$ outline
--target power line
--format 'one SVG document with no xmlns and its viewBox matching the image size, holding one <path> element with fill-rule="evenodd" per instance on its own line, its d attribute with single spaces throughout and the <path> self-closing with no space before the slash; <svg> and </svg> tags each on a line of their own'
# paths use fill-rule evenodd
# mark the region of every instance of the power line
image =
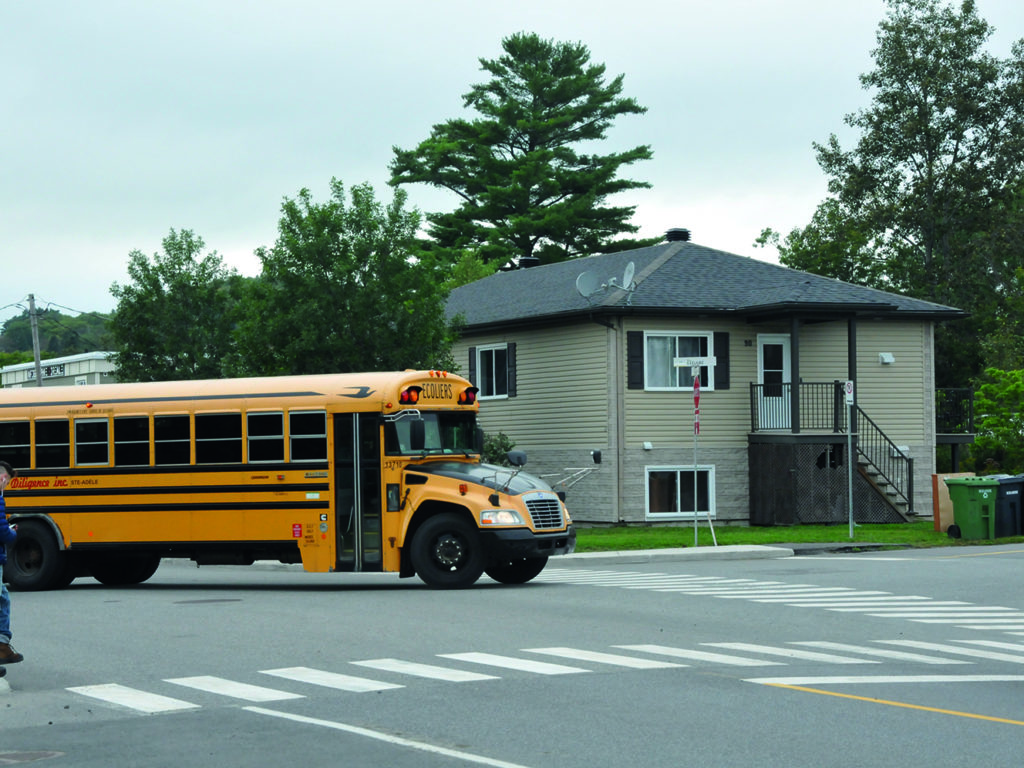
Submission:
<svg viewBox="0 0 1024 768">
<path fill-rule="evenodd" d="M 110 317 L 101 313 L 93 311 L 83 311 L 68 307 L 48 300 L 44 309 L 49 309 L 51 306 L 66 310 L 80 314 L 94 315 L 105 320 L 110 320 Z"/>
</svg>

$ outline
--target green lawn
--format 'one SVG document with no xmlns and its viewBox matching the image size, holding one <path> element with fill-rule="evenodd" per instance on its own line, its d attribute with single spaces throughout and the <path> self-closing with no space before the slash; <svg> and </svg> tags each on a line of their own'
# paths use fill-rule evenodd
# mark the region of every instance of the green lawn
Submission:
<svg viewBox="0 0 1024 768">
<path fill-rule="evenodd" d="M 995 540 L 967 541 L 950 539 L 946 534 L 935 531 L 932 519 L 902 524 L 868 524 L 855 526 L 853 540 L 849 536 L 849 525 L 762 527 L 715 526 L 715 534 L 718 545 L 765 545 L 795 543 L 866 543 L 890 545 L 895 548 L 951 546 L 974 544 L 1024 542 L 1024 537 L 1019 537 Z M 694 532 L 691 526 L 681 527 L 655 526 L 577 527 L 577 552 L 590 552 L 685 547 L 694 546 Z M 698 546 L 709 546 L 713 544 L 711 533 L 705 521 L 698 528 Z"/>
</svg>

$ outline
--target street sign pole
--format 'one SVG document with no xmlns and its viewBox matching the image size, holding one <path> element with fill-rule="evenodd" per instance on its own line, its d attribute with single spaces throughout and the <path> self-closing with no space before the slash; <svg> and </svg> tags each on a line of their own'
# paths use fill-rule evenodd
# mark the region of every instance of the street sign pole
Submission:
<svg viewBox="0 0 1024 768">
<path fill-rule="evenodd" d="M 694 422 L 693 438 L 694 442 L 693 461 L 693 485 L 694 547 L 698 546 L 699 508 L 698 459 L 698 442 L 700 431 L 700 368 L 706 366 L 710 367 L 715 365 L 716 357 L 696 357 L 692 358 L 674 358 L 673 363 L 676 368 L 690 367 L 693 380 Z M 714 546 L 717 546 L 717 540 L 710 515 L 710 507 L 707 511 L 707 519 Z"/>
<path fill-rule="evenodd" d="M 845 402 L 848 409 L 847 442 L 848 492 L 849 539 L 853 540 L 854 536 L 854 508 L 853 485 L 853 466 L 855 458 L 853 454 L 854 406 L 854 384 L 853 380 L 847 380 L 844 385 Z"/>
</svg>

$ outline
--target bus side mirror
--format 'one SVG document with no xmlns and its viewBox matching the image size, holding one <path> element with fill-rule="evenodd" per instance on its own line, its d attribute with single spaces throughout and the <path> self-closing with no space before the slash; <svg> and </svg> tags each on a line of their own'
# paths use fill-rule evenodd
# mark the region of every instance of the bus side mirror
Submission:
<svg viewBox="0 0 1024 768">
<path fill-rule="evenodd" d="M 602 460 L 601 450 L 592 450 L 591 453 L 593 460 L 594 464 L 601 464 Z"/>
<path fill-rule="evenodd" d="M 412 451 L 423 451 L 425 447 L 425 422 L 421 419 L 415 419 L 410 422 L 410 447 Z"/>
<path fill-rule="evenodd" d="M 507 453 L 507 457 L 510 464 L 515 467 L 521 467 L 525 465 L 527 461 L 527 457 L 525 452 L 512 450 Z"/>
</svg>

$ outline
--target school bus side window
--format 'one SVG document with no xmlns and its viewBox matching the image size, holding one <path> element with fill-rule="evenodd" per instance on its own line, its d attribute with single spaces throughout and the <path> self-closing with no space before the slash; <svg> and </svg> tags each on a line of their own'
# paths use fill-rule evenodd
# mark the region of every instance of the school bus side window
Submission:
<svg viewBox="0 0 1024 768">
<path fill-rule="evenodd" d="M 231 414 L 197 414 L 195 418 L 196 442 L 196 464 L 242 463 L 242 421 L 240 412 Z"/>
<path fill-rule="evenodd" d="M 35 425 L 35 468 L 66 468 L 70 466 L 70 426 L 67 418 L 58 420 L 36 420 Z"/>
<path fill-rule="evenodd" d="M 31 467 L 30 421 L 13 421 L 11 422 L 0 422 L 0 455 L 16 469 L 27 469 Z"/>
<path fill-rule="evenodd" d="M 129 416 L 127 417 L 115 417 L 114 422 L 114 465 L 119 466 L 149 466 L 149 442 L 150 436 L 149 419 L 145 416 Z"/>
<path fill-rule="evenodd" d="M 75 460 L 76 466 L 87 465 L 106 465 L 109 461 L 109 422 L 107 418 L 97 419 L 76 419 L 75 424 Z"/>
<path fill-rule="evenodd" d="M 289 412 L 290 460 L 295 462 L 312 461 L 326 461 L 327 455 L 326 413 L 322 411 L 314 412 Z"/>
<path fill-rule="evenodd" d="M 280 462 L 284 460 L 284 450 L 283 413 L 247 413 L 248 461 L 256 463 L 261 462 Z"/>
<path fill-rule="evenodd" d="M 190 457 L 191 432 L 188 415 L 164 415 L 154 417 L 154 462 L 157 466 L 190 464 Z"/>
</svg>

